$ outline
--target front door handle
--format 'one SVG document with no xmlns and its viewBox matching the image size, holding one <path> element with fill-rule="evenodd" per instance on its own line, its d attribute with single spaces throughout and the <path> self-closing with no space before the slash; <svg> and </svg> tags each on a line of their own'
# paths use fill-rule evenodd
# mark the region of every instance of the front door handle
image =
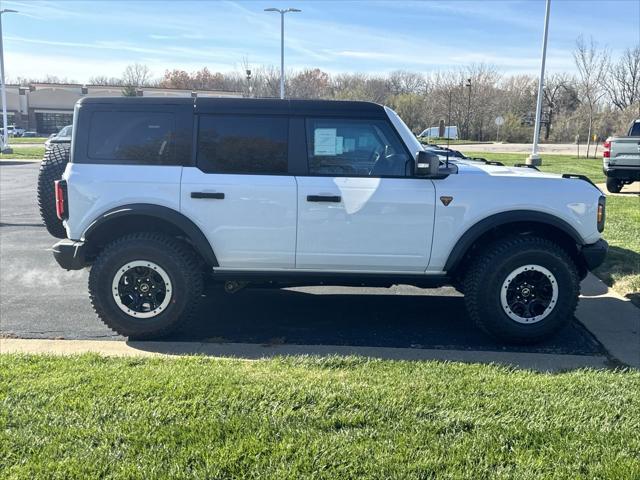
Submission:
<svg viewBox="0 0 640 480">
<path fill-rule="evenodd" d="M 340 203 L 341 201 L 341 196 L 321 195 L 308 195 L 307 197 L 307 201 L 310 202 L 323 202 Z"/>
<path fill-rule="evenodd" d="M 191 192 L 191 198 L 198 199 L 223 199 L 225 198 L 225 194 L 221 192 Z"/>
</svg>

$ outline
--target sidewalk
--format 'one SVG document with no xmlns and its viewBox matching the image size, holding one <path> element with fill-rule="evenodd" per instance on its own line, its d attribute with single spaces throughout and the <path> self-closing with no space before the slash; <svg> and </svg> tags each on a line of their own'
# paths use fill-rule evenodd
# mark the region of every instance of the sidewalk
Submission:
<svg viewBox="0 0 640 480">
<path fill-rule="evenodd" d="M 640 369 L 640 308 L 635 306 L 628 300 L 607 287 L 602 281 L 590 273 L 582 283 L 581 298 L 575 315 L 606 349 L 612 357 L 625 364 Z"/>
</svg>

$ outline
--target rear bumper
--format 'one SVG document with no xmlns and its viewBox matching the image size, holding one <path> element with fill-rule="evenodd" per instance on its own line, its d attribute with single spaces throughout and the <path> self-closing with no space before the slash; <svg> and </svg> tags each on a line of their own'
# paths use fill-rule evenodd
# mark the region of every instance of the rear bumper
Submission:
<svg viewBox="0 0 640 480">
<path fill-rule="evenodd" d="M 78 270 L 84 268 L 87 264 L 85 257 L 85 247 L 84 242 L 65 239 L 55 244 L 52 248 L 54 258 L 61 267 L 67 270 Z"/>
<path fill-rule="evenodd" d="M 608 249 L 608 243 L 603 239 L 601 239 L 596 242 L 588 245 L 584 245 L 581 250 L 581 254 L 585 262 L 586 266 L 588 270 L 592 270 L 596 268 L 602 264 L 606 256 Z"/>
<path fill-rule="evenodd" d="M 608 177 L 613 178 L 617 178 L 636 181 L 640 181 L 640 167 L 611 166 L 605 166 L 603 169 L 604 174 Z"/>
</svg>

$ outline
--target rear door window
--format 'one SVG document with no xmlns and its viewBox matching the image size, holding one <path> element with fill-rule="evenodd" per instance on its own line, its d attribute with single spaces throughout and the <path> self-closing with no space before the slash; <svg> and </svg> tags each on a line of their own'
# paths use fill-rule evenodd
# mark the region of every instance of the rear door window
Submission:
<svg viewBox="0 0 640 480">
<path fill-rule="evenodd" d="M 206 173 L 245 174 L 288 174 L 288 118 L 271 116 L 227 115 L 200 115 L 199 122 L 197 166 Z"/>
<path fill-rule="evenodd" d="M 91 159 L 130 164 L 158 165 L 170 165 L 175 164 L 175 119 L 173 113 L 149 112 L 127 112 L 97 111 L 92 113 L 89 136 L 88 155 Z"/>
</svg>

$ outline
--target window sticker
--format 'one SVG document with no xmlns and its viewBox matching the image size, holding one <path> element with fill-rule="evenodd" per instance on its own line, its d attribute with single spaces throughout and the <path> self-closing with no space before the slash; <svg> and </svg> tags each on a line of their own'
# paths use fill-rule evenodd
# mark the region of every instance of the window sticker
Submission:
<svg viewBox="0 0 640 480">
<path fill-rule="evenodd" d="M 314 155 L 319 156 L 336 156 L 337 138 L 337 128 L 316 128 L 314 132 Z"/>
<path fill-rule="evenodd" d="M 344 151 L 349 152 L 355 151 L 356 138 L 345 138 L 344 141 Z"/>
<path fill-rule="evenodd" d="M 358 143 L 359 147 L 368 147 L 373 146 L 374 142 L 373 143 L 373 138 L 371 135 L 367 134 L 365 135 L 360 135 L 358 139 Z"/>
<path fill-rule="evenodd" d="M 336 139 L 336 154 L 340 155 L 343 154 L 344 150 L 344 137 L 340 136 L 337 136 Z"/>
</svg>

